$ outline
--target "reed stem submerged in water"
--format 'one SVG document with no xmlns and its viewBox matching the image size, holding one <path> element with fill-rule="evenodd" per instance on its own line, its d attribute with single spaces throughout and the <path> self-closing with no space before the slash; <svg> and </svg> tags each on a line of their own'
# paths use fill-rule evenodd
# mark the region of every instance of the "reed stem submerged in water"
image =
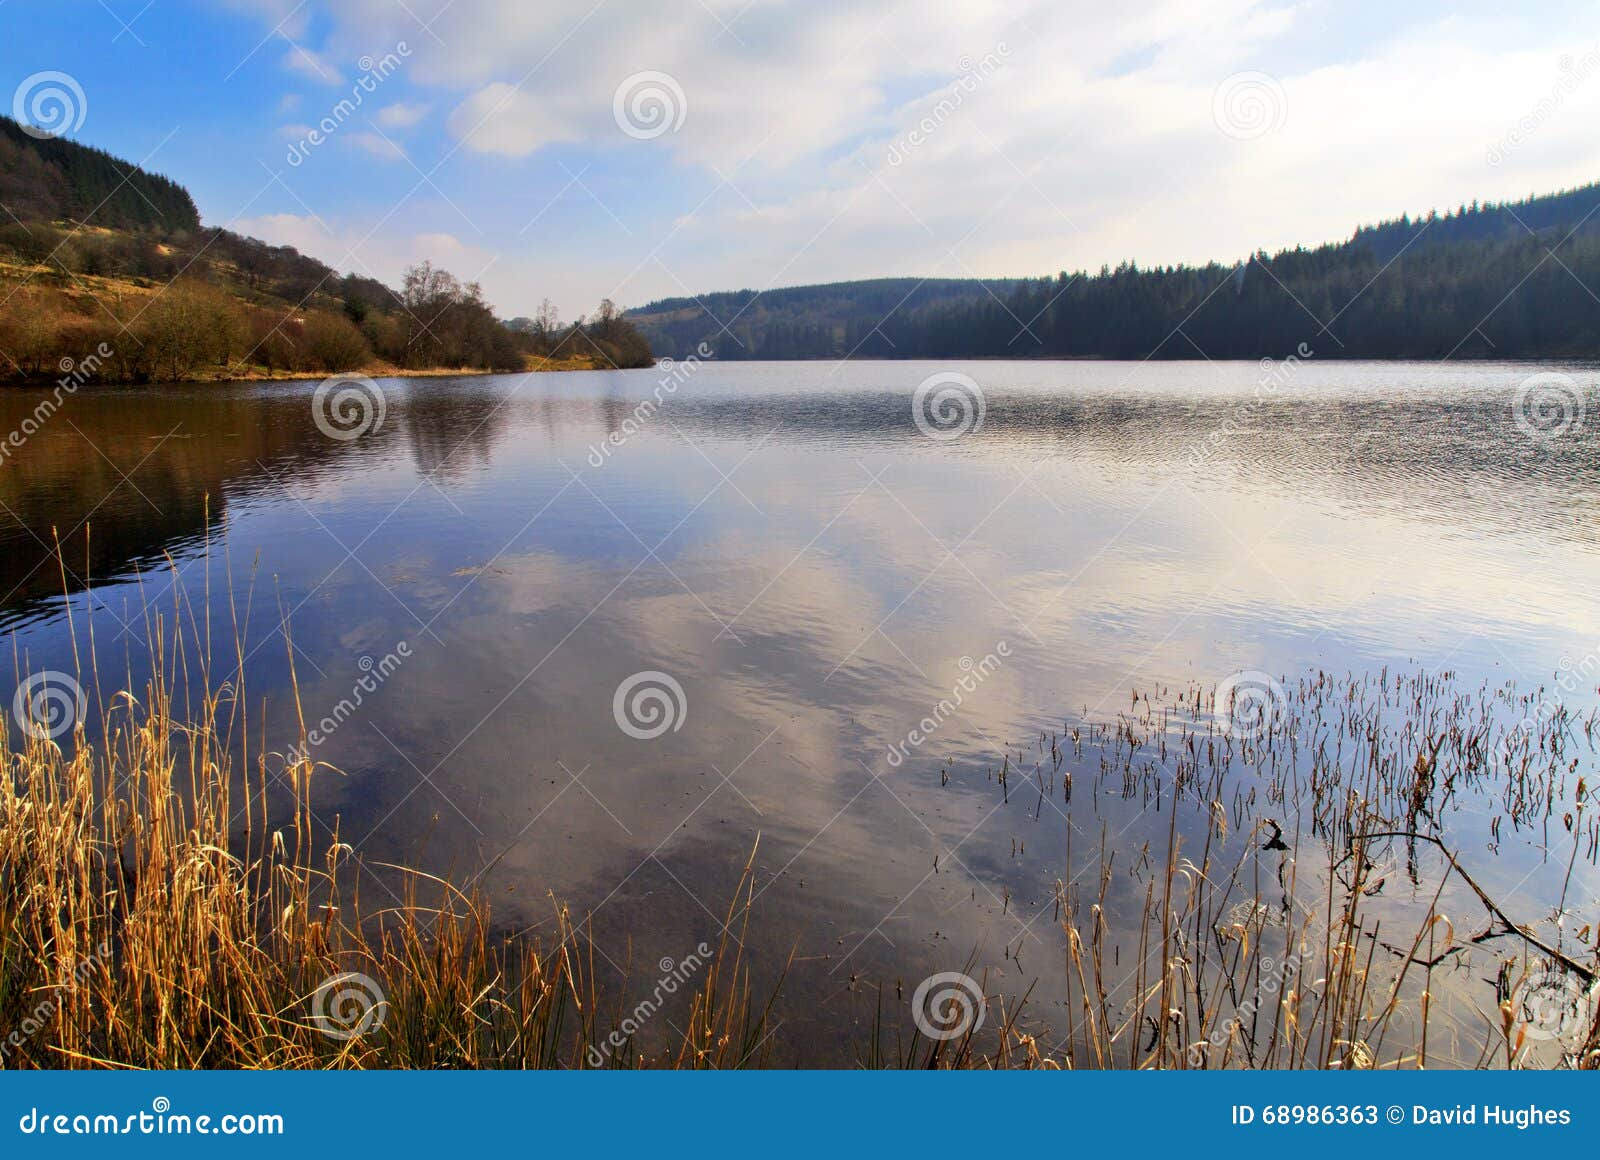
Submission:
<svg viewBox="0 0 1600 1160">
<path fill-rule="evenodd" d="M 1221 730 L 1215 692 L 1195 688 L 1160 703 L 1146 696 L 1113 723 L 1083 723 L 1041 748 L 1025 810 L 1037 821 L 1046 798 L 1114 794 L 1167 808 L 1165 847 L 1126 866 L 1103 823 L 1089 866 L 1094 889 L 1057 881 L 1049 904 L 1065 935 L 1065 997 L 1074 1031 L 1053 1048 L 1029 1027 L 1025 995 L 1005 999 L 985 1032 L 884 1046 L 905 1023 L 878 1010 L 861 1062 L 871 1067 L 1245 1067 L 1596 1066 L 1594 958 L 1517 924 L 1446 841 L 1443 815 L 1471 790 L 1501 805 L 1489 828 L 1544 833 L 1560 802 L 1570 850 L 1563 902 L 1580 855 L 1594 862 L 1597 831 L 1574 749 L 1595 727 L 1560 710 L 1525 730 L 1495 728 L 1496 709 L 1527 713 L 1532 700 L 1506 688 L 1464 694 L 1444 675 L 1340 680 L 1318 673 L 1286 688 L 1280 712 L 1258 733 Z M 312 789 L 333 773 L 294 748 L 282 759 L 252 732 L 237 642 L 226 679 L 214 680 L 209 599 L 205 619 L 146 612 L 150 676 L 140 692 L 120 691 L 62 737 L 24 729 L 20 748 L 0 740 L 0 1062 L 9 1067 L 753 1067 L 774 1059 L 776 992 L 758 1001 L 745 951 L 753 895 L 754 853 L 680 1011 L 643 1029 L 624 981 L 603 982 L 588 925 L 557 904 L 544 937 L 497 932 L 482 894 L 405 867 L 395 905 L 367 909 L 359 888 L 366 867 L 334 827 L 319 841 Z M 1479 1042 L 1437 1015 L 1442 978 L 1476 946 L 1506 946 Z M 1450 884 L 1465 884 L 1486 913 L 1481 932 L 1441 908 Z M 1132 933 L 1111 927 L 1124 875 L 1136 881 L 1143 910 Z M 1374 915 L 1387 883 L 1405 876 L 1416 904 Z M 1030 775 L 1021 753 L 1006 758 L 1000 796 Z M 1179 824 L 1180 801 L 1198 806 L 1201 830 Z M 1554 1032 L 1526 1009 L 1556 1002 Z M 98 695 L 100 676 L 91 627 L 87 670 Z"/>
</svg>

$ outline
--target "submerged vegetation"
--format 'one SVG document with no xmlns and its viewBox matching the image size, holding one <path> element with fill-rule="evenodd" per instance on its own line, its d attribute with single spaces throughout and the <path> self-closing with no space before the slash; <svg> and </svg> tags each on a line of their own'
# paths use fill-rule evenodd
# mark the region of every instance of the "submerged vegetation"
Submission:
<svg viewBox="0 0 1600 1160">
<path fill-rule="evenodd" d="M 1258 674 L 1249 688 L 1187 688 L 1175 696 L 1138 694 L 1119 719 L 1041 738 L 1030 768 L 1023 753 L 1001 771 L 1002 793 L 1020 779 L 1037 797 L 1106 794 L 1169 809 L 1165 848 L 1148 842 L 1132 857 L 1102 841 L 1072 885 L 1058 885 L 1056 907 L 1067 935 L 1069 998 L 1078 1026 L 1067 1055 L 1075 1066 L 1349 1068 L 1600 1066 L 1595 901 L 1580 885 L 1600 854 L 1600 828 L 1581 761 L 1594 755 L 1600 720 L 1576 716 L 1549 690 L 1520 694 L 1512 684 L 1464 691 L 1450 675 L 1383 673 L 1339 678 L 1321 671 L 1287 684 Z M 1537 863 L 1559 875 L 1547 910 L 1496 899 L 1463 850 L 1482 851 L 1490 865 L 1521 840 L 1538 849 Z M 1125 890 L 1142 915 L 1130 934 L 1108 917 L 1129 902 Z"/>
<path fill-rule="evenodd" d="M 1580 758 L 1594 751 L 1600 720 L 1575 716 L 1543 690 L 1461 689 L 1448 673 L 1341 678 L 1318 672 L 1287 684 L 1136 695 L 1116 721 L 1080 724 L 1007 758 L 991 789 L 1032 812 L 1104 796 L 1159 819 L 1166 840 L 1132 846 L 1105 832 L 1085 858 L 1068 831 L 1054 914 L 1064 939 L 1066 994 L 1049 998 L 1073 1025 L 1068 1037 L 1047 1042 L 1022 1000 L 994 996 L 1000 1016 L 945 1038 L 904 1031 L 902 996 L 879 986 L 876 1018 L 855 1054 L 864 1067 L 1254 1068 L 1597 1067 L 1595 916 L 1580 884 L 1600 853 L 1600 832 Z M 99 719 L 45 728 L 77 678 L 22 679 L 21 745 L 0 741 L 0 1063 L 10 1067 L 730 1067 L 767 1065 L 786 1047 L 773 1014 L 782 982 L 756 982 L 746 957 L 756 861 L 752 853 L 719 935 L 669 978 L 681 1011 L 654 1022 L 663 984 L 642 1002 L 599 962 L 585 923 L 556 903 L 545 935 L 497 930 L 482 891 L 406 868 L 368 865 L 314 807 L 318 785 L 336 774 L 290 744 L 271 752 L 238 678 L 243 647 L 212 658 L 209 626 L 150 618 L 149 684 L 110 697 Z M 1554 911 L 1531 923 L 1492 893 L 1492 882 L 1455 847 L 1471 826 L 1491 854 L 1520 837 L 1537 841 L 1543 861 L 1565 869 Z M 393 903 L 371 907 L 360 885 L 373 869 L 400 876 Z M 91 638 L 86 686 L 100 687 Z"/>
</svg>

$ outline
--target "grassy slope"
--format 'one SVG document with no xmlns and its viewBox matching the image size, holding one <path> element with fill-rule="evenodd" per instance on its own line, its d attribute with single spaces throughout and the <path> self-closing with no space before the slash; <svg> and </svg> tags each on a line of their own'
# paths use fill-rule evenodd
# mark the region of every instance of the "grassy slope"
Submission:
<svg viewBox="0 0 1600 1160">
<path fill-rule="evenodd" d="M 157 279 L 71 273 L 54 266 L 24 264 L 0 258 L 0 297 L 11 292 L 11 288 L 23 286 L 56 294 L 76 317 L 91 321 L 105 319 L 103 303 L 126 304 L 134 313 L 166 287 Z M 212 278 L 243 306 L 284 310 L 297 305 L 336 311 L 341 308 L 338 300 L 320 294 L 298 305 L 272 295 L 249 291 L 236 269 L 218 262 L 207 267 Z M 323 371 L 293 371 L 269 368 L 258 361 L 244 359 L 232 365 L 195 374 L 195 381 L 238 381 L 320 379 L 327 376 Z M 499 373 L 478 368 L 448 368 L 405 369 L 375 357 L 356 371 L 372 377 L 403 375 L 414 377 Z M 529 357 L 527 371 L 605 370 L 604 360 L 590 353 L 554 358 Z M 114 236 L 115 230 L 86 230 L 99 236 Z"/>
</svg>

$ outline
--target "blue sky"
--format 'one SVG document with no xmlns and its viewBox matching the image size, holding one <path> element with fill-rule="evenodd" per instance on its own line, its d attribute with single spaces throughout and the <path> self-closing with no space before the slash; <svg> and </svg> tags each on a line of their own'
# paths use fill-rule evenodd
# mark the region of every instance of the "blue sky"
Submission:
<svg viewBox="0 0 1600 1160">
<path fill-rule="evenodd" d="M 146 163 L 189 186 L 206 221 L 295 245 L 337 266 L 395 280 L 405 265 L 426 256 L 483 285 L 503 314 L 529 313 L 548 295 L 569 318 L 607 295 L 627 306 L 674 294 L 884 275 L 1009 277 L 1118 263 L 1231 260 L 1253 249 L 1342 238 L 1358 222 L 1480 198 L 1516 196 L 1600 178 L 1600 10 L 1593 4 L 1543 4 L 1527 15 L 1496 4 L 1194 2 L 1103 4 L 1061 0 L 941 3 L 744 0 L 503 2 L 499 0 L 10 0 L 0 5 L 8 84 L 21 94 L 39 72 L 67 73 L 84 93 L 75 138 Z M 327 117 L 336 127 L 292 164 L 289 148 Z"/>
</svg>

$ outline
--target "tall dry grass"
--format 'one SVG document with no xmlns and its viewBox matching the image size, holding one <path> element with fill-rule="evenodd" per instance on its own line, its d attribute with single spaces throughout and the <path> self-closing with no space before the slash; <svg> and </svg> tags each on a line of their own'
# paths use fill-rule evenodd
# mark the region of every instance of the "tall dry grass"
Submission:
<svg viewBox="0 0 1600 1160">
<path fill-rule="evenodd" d="M 724 934 L 689 995 L 681 1038 L 644 1048 L 629 1035 L 602 1056 L 586 1052 L 624 1023 L 623 999 L 605 1000 L 588 933 L 564 908 L 554 907 L 553 934 L 544 939 L 497 935 L 485 900 L 423 874 L 407 872 L 403 903 L 369 911 L 361 904 L 356 856 L 337 836 L 319 843 L 313 836 L 310 802 L 327 769 L 293 757 L 279 773 L 264 751 L 250 760 L 241 689 L 227 682 L 181 705 L 174 698 L 191 664 L 175 646 L 155 651 L 148 687 L 114 696 L 101 719 L 54 740 L 26 733 L 20 749 L 0 734 L 0 1060 L 6 1067 L 267 1068 L 466 1068 L 624 1066 L 726 1067 L 762 1061 L 769 1008 L 755 1000 L 739 937 L 748 919 L 750 872 L 726 915 Z M 268 823 L 268 784 L 282 781 L 294 804 L 282 826 Z"/>
<path fill-rule="evenodd" d="M 776 992 L 757 996 L 744 952 L 753 892 L 753 852 L 709 960 L 671 1019 L 631 1019 L 627 985 L 605 975 L 586 926 L 555 902 L 546 936 L 501 934 L 482 895 L 403 867 L 399 903 L 367 909 L 359 888 L 363 866 L 336 830 L 319 841 L 311 807 L 329 768 L 271 752 L 246 711 L 241 643 L 228 648 L 229 677 L 214 680 L 210 618 L 147 616 L 150 679 L 98 702 L 104 710 L 55 739 L 24 731 L 20 748 L 0 729 L 0 1058 L 5 1067 L 273 1068 L 742 1067 L 772 1061 Z M 858 1061 L 866 1067 L 1327 1068 L 1538 1065 L 1535 1048 L 1559 1047 L 1556 1067 L 1600 1064 L 1594 955 L 1555 947 L 1503 910 L 1449 850 L 1442 821 L 1450 800 L 1486 790 L 1502 807 L 1491 828 L 1544 826 L 1566 801 L 1567 868 L 1596 856 L 1597 832 L 1573 747 L 1600 729 L 1560 714 L 1534 730 L 1495 732 L 1490 723 L 1495 696 L 1464 697 L 1431 677 L 1408 684 L 1383 675 L 1371 681 L 1314 679 L 1288 691 L 1281 720 L 1251 740 L 1219 735 L 1211 693 L 1184 693 L 1176 709 L 1152 706 L 1042 744 L 1035 770 L 1006 769 L 1071 802 L 1073 764 L 1090 792 L 1166 799 L 1166 848 L 1136 852 L 1143 895 L 1132 944 L 1113 876 L 1128 873 L 1127 856 L 1102 832 L 1096 882 L 1056 888 L 1056 916 L 1065 938 L 1067 1040 L 1043 1049 L 1023 1011 L 1029 996 L 990 999 L 991 1020 L 948 1040 L 902 1039 L 904 995 L 884 996 Z M 1434 1017 L 1441 971 L 1479 948 L 1499 949 L 1498 999 L 1472 1044 Z M 1534 974 L 1554 977 L 1591 1020 L 1583 1043 L 1531 1042 L 1518 990 Z M 1386 880 L 1404 875 L 1419 900 L 1398 930 L 1370 912 Z M 1452 883 L 1477 895 L 1483 926 L 1446 916 L 1439 899 Z M 92 636 L 83 683 L 101 687 Z M 1179 825 L 1180 802 L 1201 812 L 1203 826 Z"/>
</svg>

